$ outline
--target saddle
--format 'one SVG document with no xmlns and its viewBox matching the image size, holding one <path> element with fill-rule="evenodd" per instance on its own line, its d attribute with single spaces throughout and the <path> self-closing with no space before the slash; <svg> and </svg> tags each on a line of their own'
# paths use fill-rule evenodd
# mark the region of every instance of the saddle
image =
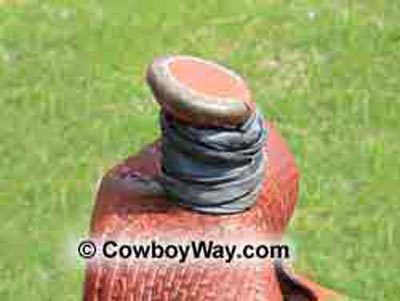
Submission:
<svg viewBox="0 0 400 301">
<path fill-rule="evenodd" d="M 180 197 L 182 201 L 171 199 L 162 179 L 166 171 L 162 161 L 165 154 L 164 138 L 159 139 L 146 147 L 138 154 L 131 156 L 110 169 L 101 180 L 91 221 L 90 238 L 97 241 L 118 240 L 141 242 L 154 240 L 168 242 L 211 241 L 237 243 L 244 242 L 281 241 L 294 210 L 298 197 L 299 175 L 293 156 L 271 121 L 264 121 L 264 126 L 268 134 L 260 150 L 264 157 L 263 172 L 256 193 L 251 194 L 251 206 L 245 206 L 231 212 L 199 210 L 199 206 L 185 206 L 185 196 Z M 263 260 L 249 262 L 242 260 L 231 263 L 203 259 L 184 263 L 144 260 L 115 260 L 109 262 L 96 258 L 87 262 L 83 298 L 88 301 L 123 300 L 239 300 L 275 301 L 336 300 L 340 295 L 290 271 L 283 261 Z M 220 128 L 230 131 L 249 119 L 256 110 L 255 104 L 250 99 L 250 93 L 244 81 L 234 72 L 217 64 L 197 58 L 182 56 L 169 56 L 156 59 L 149 67 L 147 76 L 148 82 L 161 108 L 185 126 L 203 129 Z M 223 191 L 224 196 L 229 195 L 230 188 Z M 186 179 L 189 186 L 196 182 Z M 204 159 L 200 153 L 196 158 Z M 210 206 L 217 206 L 212 201 Z"/>
</svg>

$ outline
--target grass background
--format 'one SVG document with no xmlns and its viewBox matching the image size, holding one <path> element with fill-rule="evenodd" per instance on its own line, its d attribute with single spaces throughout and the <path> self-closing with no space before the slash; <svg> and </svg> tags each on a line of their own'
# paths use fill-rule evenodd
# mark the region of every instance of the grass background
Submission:
<svg viewBox="0 0 400 301">
<path fill-rule="evenodd" d="M 300 203 L 288 233 L 297 248 L 297 268 L 321 282 L 350 296 L 368 300 L 398 300 L 400 289 L 400 210 L 399 206 L 400 154 L 399 138 L 400 128 L 400 7 L 397 1 L 282 1 L 92 1 L 1 1 L 0 6 L 0 265 L 0 300 L 80 300 L 83 265 L 66 254 L 73 251 L 75 242 L 87 232 L 97 179 L 105 170 L 157 137 L 157 108 L 143 79 L 146 66 L 155 56 L 170 53 L 197 55 L 218 61 L 239 71 L 249 82 L 255 99 L 267 118 L 276 124 L 294 152 L 302 174 Z"/>
</svg>

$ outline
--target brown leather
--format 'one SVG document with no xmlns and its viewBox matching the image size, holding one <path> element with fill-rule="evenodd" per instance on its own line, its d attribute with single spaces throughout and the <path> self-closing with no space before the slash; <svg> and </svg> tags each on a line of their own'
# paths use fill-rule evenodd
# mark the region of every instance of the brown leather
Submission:
<svg viewBox="0 0 400 301">
<path fill-rule="evenodd" d="M 200 214 L 177 206 L 162 197 L 156 186 L 151 187 L 151 181 L 145 181 L 159 174 L 159 142 L 148 147 L 140 154 L 129 158 L 109 171 L 103 179 L 98 194 L 92 219 L 91 238 L 111 237 L 152 238 L 170 234 L 181 239 L 206 238 L 220 239 L 248 235 L 280 238 L 293 212 L 297 198 L 299 175 L 292 156 L 279 135 L 272 125 L 268 123 L 270 133 L 265 149 L 268 154 L 268 162 L 262 191 L 256 205 L 244 213 L 232 215 L 212 215 Z M 88 266 L 84 291 L 84 300 L 244 300 L 266 300 L 281 301 L 283 297 L 277 277 L 271 263 L 267 262 L 261 265 L 205 265 L 200 268 L 193 266 L 181 266 L 159 267 L 141 263 L 126 265 L 122 263 L 114 265 L 103 265 L 93 260 Z M 132 186 L 126 178 L 126 173 L 134 175 L 133 182 L 136 176 L 141 179 L 138 184 Z"/>
</svg>

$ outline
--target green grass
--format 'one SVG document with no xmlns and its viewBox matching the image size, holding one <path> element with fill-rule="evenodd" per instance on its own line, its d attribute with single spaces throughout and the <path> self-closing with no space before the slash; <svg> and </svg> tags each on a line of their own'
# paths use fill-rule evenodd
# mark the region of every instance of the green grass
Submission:
<svg viewBox="0 0 400 301">
<path fill-rule="evenodd" d="M 105 170 L 157 137 L 157 108 L 143 79 L 146 66 L 155 56 L 167 53 L 179 53 L 197 55 L 218 61 L 232 67 L 246 77 L 252 89 L 254 98 L 267 117 L 276 124 L 293 150 L 302 173 L 301 199 L 287 234 L 297 246 L 297 268 L 324 284 L 353 297 L 368 300 L 397 300 L 400 287 L 400 187 L 400 24 L 400 8 L 396 1 L 222 1 L 163 2 L 157 1 L 77 1 L 4 1 L 0 2 L 0 236 L 0 300 L 79 300 L 83 281 L 82 264 L 65 254 L 74 249 L 74 242 L 87 233 L 97 180 Z"/>
</svg>

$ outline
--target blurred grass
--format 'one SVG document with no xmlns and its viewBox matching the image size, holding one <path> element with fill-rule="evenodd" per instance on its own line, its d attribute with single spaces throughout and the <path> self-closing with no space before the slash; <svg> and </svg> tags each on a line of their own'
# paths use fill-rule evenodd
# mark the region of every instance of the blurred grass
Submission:
<svg viewBox="0 0 400 301">
<path fill-rule="evenodd" d="M 247 78 L 259 107 L 279 127 L 295 154 L 302 173 L 301 200 L 288 234 L 297 246 L 297 267 L 322 283 L 351 296 L 367 300 L 398 300 L 400 260 L 398 256 L 400 236 L 399 182 L 400 178 L 400 145 L 398 141 L 400 130 L 400 24 L 400 9 L 397 1 L 193 1 L 189 2 L 169 1 L 4 1 L 0 2 L 0 192 L 0 300 L 78 300 L 81 294 L 82 266 L 66 255 L 78 239 L 86 234 L 97 180 L 106 169 L 151 141 L 158 135 L 157 110 L 143 79 L 145 67 L 155 56 L 170 53 L 192 54 L 216 60 L 237 70 Z"/>
</svg>

